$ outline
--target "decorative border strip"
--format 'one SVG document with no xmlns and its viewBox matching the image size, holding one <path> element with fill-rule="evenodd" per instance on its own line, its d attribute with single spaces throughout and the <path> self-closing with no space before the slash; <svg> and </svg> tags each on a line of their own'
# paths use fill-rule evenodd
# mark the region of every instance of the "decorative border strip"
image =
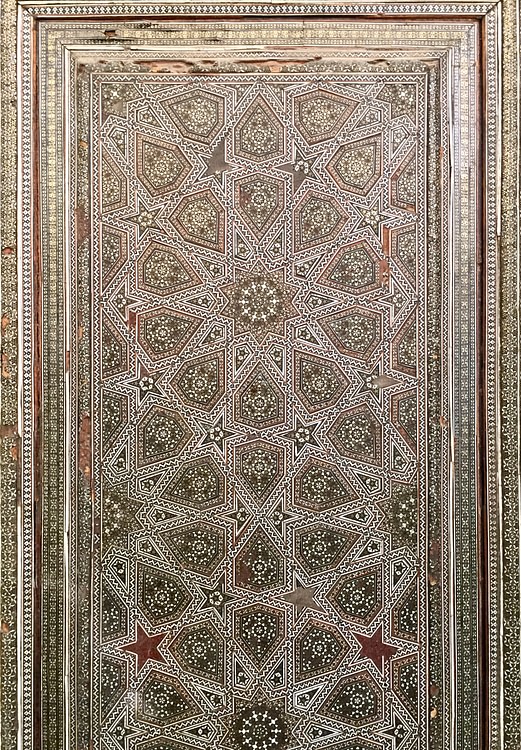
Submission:
<svg viewBox="0 0 521 750">
<path fill-rule="evenodd" d="M 496 229 L 500 261 L 500 278 L 498 282 L 499 338 L 497 350 L 500 367 L 493 403 L 489 401 L 490 414 L 495 417 L 500 410 L 504 438 L 498 451 L 489 452 L 489 459 L 499 458 L 498 483 L 502 504 L 498 508 L 499 544 L 493 562 L 499 564 L 497 597 L 501 606 L 498 616 L 504 627 L 503 650 L 504 677 L 492 657 L 489 670 L 497 677 L 500 718 L 505 724 L 491 740 L 491 747 L 517 750 L 521 746 L 520 717 L 521 713 L 519 629 L 520 602 L 519 555 L 520 516 L 519 499 L 519 316 L 519 95 L 519 8 L 516 0 L 507 0 L 502 6 L 502 112 L 503 116 L 501 172 L 502 216 L 501 227 Z M 16 139 L 16 129 L 12 99 L 16 92 L 14 79 L 14 26 L 16 10 L 13 0 L 5 0 L 2 17 L 2 140 L 0 144 L 2 164 L 2 240 L 1 244 L 3 363 L 8 363 L 7 374 L 2 373 L 2 504 L 1 508 L 2 542 L 0 562 L 2 569 L 1 612 L 3 621 L 1 663 L 2 705 L 2 746 L 11 750 L 16 732 L 12 720 L 15 715 L 16 701 L 13 684 L 15 625 L 13 618 L 14 604 L 12 575 L 16 561 L 13 533 L 14 499 L 21 500 L 17 479 L 17 429 L 15 425 L 18 397 L 13 384 L 16 371 L 16 345 L 12 333 L 16 318 L 17 285 L 13 265 L 16 260 L 14 192 L 14 161 L 13 144 Z M 474 13 L 480 16 L 495 4 L 384 5 L 342 6 L 336 5 L 264 6 L 186 6 L 147 6 L 136 3 L 124 6 L 49 5 L 32 3 L 27 9 L 27 15 L 46 17 L 50 15 L 96 15 L 125 13 L 176 14 L 217 14 L 226 8 L 228 13 L 299 14 L 333 14 L 352 15 L 358 13 L 412 14 L 423 15 Z M 498 328 L 489 330 L 497 341 Z M 489 480 L 495 485 L 496 476 L 492 473 Z M 489 746 L 484 737 L 483 747 Z"/>
</svg>

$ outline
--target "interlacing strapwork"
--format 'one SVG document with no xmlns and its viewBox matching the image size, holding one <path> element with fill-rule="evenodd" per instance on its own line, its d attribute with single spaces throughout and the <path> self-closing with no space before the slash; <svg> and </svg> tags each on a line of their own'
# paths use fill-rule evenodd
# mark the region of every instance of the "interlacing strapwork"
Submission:
<svg viewBox="0 0 521 750">
<path fill-rule="evenodd" d="M 99 151 L 94 161 L 100 183 L 96 270 L 99 315 L 95 391 L 99 400 L 100 449 L 96 477 L 99 505 L 101 585 L 94 627 L 99 644 L 99 750 L 187 750 L 191 747 L 238 750 L 411 750 L 423 731 L 425 706 L 417 675 L 425 673 L 425 644 L 419 646 L 418 621 L 426 621 L 425 584 L 420 573 L 424 555 L 425 461 L 425 229 L 422 217 L 425 176 L 424 75 L 371 73 L 316 75 L 233 74 L 184 76 L 99 75 Z"/>
</svg>

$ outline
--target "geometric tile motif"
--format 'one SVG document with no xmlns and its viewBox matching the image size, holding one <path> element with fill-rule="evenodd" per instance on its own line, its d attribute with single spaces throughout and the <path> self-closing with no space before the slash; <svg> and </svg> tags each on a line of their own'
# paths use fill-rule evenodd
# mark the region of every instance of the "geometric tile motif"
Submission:
<svg viewBox="0 0 521 750">
<path fill-rule="evenodd" d="M 234 407 L 236 421 L 255 428 L 260 429 L 283 423 L 285 419 L 285 395 L 262 364 L 258 364 L 243 382 L 235 394 Z"/>
<path fill-rule="evenodd" d="M 159 672 L 155 671 L 150 673 L 138 689 L 136 704 L 136 718 L 145 723 L 157 726 L 167 726 L 194 716 L 201 712 L 186 690 L 177 679 Z"/>
<path fill-rule="evenodd" d="M 324 524 L 316 524 L 295 530 L 295 557 L 308 575 L 313 575 L 336 568 L 345 558 L 358 538 L 358 535 L 340 528 L 330 527 Z"/>
<path fill-rule="evenodd" d="M 181 617 L 193 598 L 179 577 L 139 562 L 136 573 L 137 585 L 137 604 L 152 626 L 165 624 Z"/>
<path fill-rule="evenodd" d="M 145 466 L 172 458 L 181 452 L 191 437 L 191 431 L 183 418 L 180 414 L 169 409 L 154 406 L 150 408 L 140 422 L 137 429 L 137 442 L 138 450 L 136 462 L 139 467 Z"/>
<path fill-rule="evenodd" d="M 354 407 L 341 413 L 335 421 L 328 433 L 328 437 L 341 455 L 354 460 L 377 466 L 381 465 L 382 455 L 382 425 L 367 405 Z"/>
<path fill-rule="evenodd" d="M 380 565 L 375 567 L 344 575 L 339 578 L 328 594 L 328 598 L 335 609 L 344 617 L 351 622 L 369 626 L 382 607 L 382 571 Z"/>
<path fill-rule="evenodd" d="M 342 189 L 357 195 L 366 196 L 376 184 L 381 174 L 382 164 L 382 141 L 381 136 L 371 136 L 355 142 L 351 142 L 340 147 L 329 163 L 327 168 L 333 178 Z"/>
<path fill-rule="evenodd" d="M 200 277 L 186 261 L 179 250 L 159 242 L 151 242 L 140 256 L 137 265 L 137 285 L 139 289 L 164 297 L 195 286 L 202 283 Z"/>
<path fill-rule="evenodd" d="M 186 569 L 205 576 L 211 576 L 224 558 L 225 548 L 225 533 L 223 529 L 203 522 L 193 524 L 163 532 L 163 538 L 182 567 Z"/>
<path fill-rule="evenodd" d="M 258 669 L 262 666 L 284 640 L 284 633 L 285 617 L 283 611 L 262 605 L 255 605 L 248 608 L 236 610 L 234 621 L 234 635 L 239 644 Z"/>
<path fill-rule="evenodd" d="M 380 343 L 382 332 L 382 324 L 381 313 L 360 307 L 353 307 L 320 319 L 319 323 L 328 337 L 341 353 L 356 359 L 369 360 Z"/>
<path fill-rule="evenodd" d="M 224 252 L 224 233 L 225 213 L 223 207 L 211 190 L 205 190 L 184 197 L 179 203 L 170 218 L 173 225 L 182 238 L 187 242 L 219 252 Z"/>
<path fill-rule="evenodd" d="M 263 162 L 283 155 L 285 150 L 284 139 L 284 128 L 278 116 L 263 97 L 257 96 L 249 106 L 244 114 L 235 127 L 234 151 L 236 156 L 255 162 Z"/>
<path fill-rule="evenodd" d="M 270 229 L 283 211 L 284 207 L 284 181 L 265 175 L 238 179 L 235 184 L 235 194 L 237 210 L 252 233 L 259 239 Z"/>
<path fill-rule="evenodd" d="M 357 101 L 328 91 L 319 89 L 316 91 L 294 97 L 295 117 L 296 126 L 306 141 L 312 145 L 334 138 L 344 126 L 358 105 Z"/>
<path fill-rule="evenodd" d="M 268 591 L 283 585 L 285 581 L 285 562 L 282 554 L 267 535 L 261 528 L 257 528 L 237 555 L 235 559 L 235 582 L 236 586 L 256 592 Z"/>
<path fill-rule="evenodd" d="M 137 339 L 143 350 L 154 363 L 179 354 L 197 331 L 203 321 L 199 318 L 164 307 L 159 307 L 137 315 Z"/>
<path fill-rule="evenodd" d="M 380 750 L 403 741 L 417 717 L 420 656 L 418 645 L 419 583 L 399 580 L 390 596 L 389 564 L 409 570 L 420 549 L 420 483 L 414 467 L 421 458 L 423 385 L 415 383 L 423 345 L 424 240 L 418 229 L 419 181 L 425 160 L 416 81 L 385 83 L 387 73 L 378 69 L 345 83 L 344 75 L 285 73 L 274 84 L 261 72 L 169 76 L 159 85 L 152 74 L 121 73 L 126 99 L 104 105 L 99 164 L 99 282 L 92 304 L 103 312 L 95 336 L 101 361 L 94 364 L 96 390 L 105 378 L 97 422 L 101 435 L 99 523 L 103 585 L 99 591 L 100 687 L 103 711 L 98 750 L 179 750 L 210 745 L 216 750 L 319 750 Z"/>
<path fill-rule="evenodd" d="M 327 408 L 333 407 L 339 400 L 347 388 L 348 380 L 336 363 L 326 361 L 307 353 L 295 351 L 294 355 L 295 361 L 294 367 L 295 377 L 295 392 L 306 408 L 308 412 L 312 413 Z"/>
<path fill-rule="evenodd" d="M 333 626 L 310 619 L 295 641 L 296 658 L 297 662 L 296 673 L 296 681 L 303 680 L 332 671 L 338 667 L 348 651 L 348 646 L 344 637 Z"/>
<path fill-rule="evenodd" d="M 298 249 L 302 250 L 334 241 L 344 227 L 347 221 L 347 214 L 338 201 L 333 198 L 314 191 L 309 191 L 301 202 L 295 213 L 295 230 Z"/>
<path fill-rule="evenodd" d="M 342 247 L 317 280 L 320 284 L 353 294 L 364 294 L 381 288 L 382 281 L 381 264 L 376 254 L 367 241 L 363 240 Z"/>
<path fill-rule="evenodd" d="M 215 682 L 222 683 L 224 678 L 225 641 L 211 621 L 183 628 L 170 646 L 170 651 L 183 670 L 189 673 Z"/>
<path fill-rule="evenodd" d="M 320 714 L 355 727 L 360 727 L 380 720 L 383 716 L 383 698 L 381 689 L 369 672 L 365 671 L 343 678 L 320 708 Z"/>
<path fill-rule="evenodd" d="M 222 349 L 211 354 L 186 361 L 171 381 L 172 386 L 179 392 L 181 398 L 187 405 L 207 411 L 211 411 L 223 395 L 225 391 L 225 353 Z"/>
<path fill-rule="evenodd" d="M 225 497 L 225 478 L 220 468 L 213 458 L 209 456 L 191 460 L 183 463 L 169 483 L 162 492 L 161 497 L 175 503 L 201 510 L 205 510 L 223 504 Z"/>
<path fill-rule="evenodd" d="M 189 93 L 162 100 L 161 105 L 175 124 L 180 133 L 186 138 L 204 144 L 210 144 L 218 134 L 224 125 L 224 98 L 211 93 L 195 89 Z"/>
<path fill-rule="evenodd" d="M 294 484 L 294 504 L 298 507 L 305 508 L 317 512 L 325 511 L 345 504 L 357 499 L 353 488 L 339 468 L 333 464 L 309 458 L 295 477 Z"/>
<path fill-rule="evenodd" d="M 136 174 L 151 196 L 160 196 L 178 189 L 183 183 L 191 171 L 190 163 L 178 146 L 167 144 L 161 139 L 136 133 Z"/>
<path fill-rule="evenodd" d="M 262 502 L 269 496 L 283 477 L 285 465 L 283 448 L 273 445 L 264 441 L 258 441 L 244 445 L 238 446 L 236 450 L 236 473 L 258 503 Z"/>
</svg>

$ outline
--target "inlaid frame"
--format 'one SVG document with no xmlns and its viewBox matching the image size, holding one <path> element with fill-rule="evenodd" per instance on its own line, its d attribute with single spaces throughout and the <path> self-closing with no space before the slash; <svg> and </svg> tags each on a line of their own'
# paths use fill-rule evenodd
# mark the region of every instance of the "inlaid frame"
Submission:
<svg viewBox="0 0 521 750">
<path fill-rule="evenodd" d="M 455 337 L 474 325 L 479 354 L 475 361 L 476 391 L 471 391 L 480 415 L 476 426 L 470 404 L 469 449 L 476 462 L 476 488 L 457 488 L 458 466 L 454 470 L 456 488 L 451 549 L 452 583 L 445 590 L 446 604 L 456 624 L 445 645 L 456 665 L 431 680 L 431 747 L 515 747 L 519 744 L 518 591 L 517 387 L 518 179 L 517 15 L 515 6 L 483 4 L 344 6 L 321 5 L 153 6 L 77 5 L 32 3 L 18 6 L 18 54 L 14 60 L 15 8 L 4 10 L 2 77 L 3 164 L 2 263 L 3 304 L 2 421 L 4 425 L 2 513 L 2 739 L 6 747 L 69 747 L 73 713 L 67 703 L 70 693 L 68 658 L 75 616 L 71 593 L 78 590 L 68 552 L 76 528 L 67 496 L 69 462 L 58 457 L 70 448 L 70 438 L 59 431 L 68 425 L 62 405 L 70 399 L 69 358 L 77 328 L 53 324 L 70 304 L 70 276 L 65 270 L 72 254 L 67 227 L 83 228 L 68 206 L 72 180 L 68 166 L 74 129 L 83 125 L 68 113 L 75 65 L 88 66 L 100 58 L 132 58 L 132 44 L 156 61 L 162 33 L 176 15 L 189 22 L 203 18 L 206 25 L 239 21 L 257 33 L 259 23 L 277 22 L 277 44 L 286 30 L 291 44 L 292 22 L 304 20 L 324 29 L 347 23 L 359 45 L 369 27 L 373 39 L 388 25 L 375 49 L 385 49 L 386 57 L 420 57 L 445 58 L 446 71 L 480 71 L 474 85 L 453 79 L 466 92 L 452 122 L 471 121 L 476 142 L 462 141 L 474 156 L 475 195 L 467 196 L 466 221 L 480 226 L 461 261 L 475 268 L 476 288 L 465 297 L 476 305 L 477 314 L 453 306 Z M 78 460 L 89 470 L 89 418 L 80 421 Z M 433 550 L 429 581 L 435 593 L 439 574 Z M 440 430 L 454 424 L 455 413 L 441 414 Z M 451 407 L 464 410 L 463 384 Z M 89 742 L 88 730 L 76 737 L 80 747 Z M 88 321 L 81 321 L 82 335 L 87 338 Z M 87 488 L 83 496 L 86 509 L 90 501 Z M 457 429 L 451 440 L 462 441 Z M 19 201 L 15 208 L 15 178 Z M 18 91 L 18 109 L 12 105 Z"/>
</svg>

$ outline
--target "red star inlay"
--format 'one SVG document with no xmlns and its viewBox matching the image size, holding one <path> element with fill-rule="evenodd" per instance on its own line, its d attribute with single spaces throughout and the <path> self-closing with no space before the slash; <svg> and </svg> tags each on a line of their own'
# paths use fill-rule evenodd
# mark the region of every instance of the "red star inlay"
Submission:
<svg viewBox="0 0 521 750">
<path fill-rule="evenodd" d="M 139 673 L 149 658 L 162 663 L 167 663 L 161 653 L 159 652 L 158 647 L 167 635 L 166 633 L 161 633 L 157 635 L 150 635 L 137 623 L 136 639 L 134 642 L 122 647 L 122 650 L 133 653 L 137 656 L 137 673 Z"/>
<path fill-rule="evenodd" d="M 383 628 L 382 625 L 370 636 L 366 636 L 361 634 L 353 633 L 361 646 L 360 656 L 370 658 L 382 674 L 383 673 L 384 665 L 389 659 L 397 653 L 398 648 L 389 644 L 383 643 Z"/>
</svg>

